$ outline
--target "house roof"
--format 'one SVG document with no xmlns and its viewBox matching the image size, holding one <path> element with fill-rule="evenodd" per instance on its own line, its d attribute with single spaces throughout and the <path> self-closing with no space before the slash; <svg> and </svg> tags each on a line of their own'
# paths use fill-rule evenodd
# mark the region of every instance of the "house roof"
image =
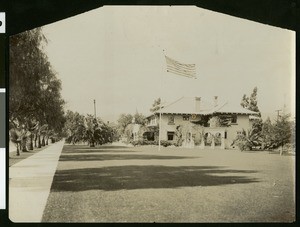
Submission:
<svg viewBox="0 0 300 227">
<path fill-rule="evenodd" d="M 239 114 L 254 115 L 258 115 L 259 113 L 246 109 L 239 105 L 235 105 L 231 103 L 227 102 L 222 105 L 216 107 L 210 111 L 213 113 L 222 113 Z"/>
<path fill-rule="evenodd" d="M 181 98 L 165 106 L 161 109 L 161 113 L 165 113 L 186 114 L 200 114 L 210 110 L 213 107 L 212 104 L 204 100 L 201 100 L 200 103 L 200 111 L 196 111 L 195 104 L 195 98 L 193 97 L 181 97 Z M 159 109 L 157 112 L 159 113 Z"/>
<path fill-rule="evenodd" d="M 216 105 L 215 105 L 213 101 L 210 102 L 202 98 L 201 99 L 200 103 L 200 107 L 197 111 L 196 108 L 196 104 L 195 97 L 181 97 L 181 98 L 163 107 L 162 109 L 155 112 L 156 113 L 160 113 L 161 110 L 162 114 L 166 113 L 179 114 L 192 114 L 207 115 L 215 113 L 222 113 L 254 115 L 259 114 L 256 112 L 254 112 L 244 108 L 239 105 L 235 105 L 228 102 L 221 102 Z"/>
</svg>

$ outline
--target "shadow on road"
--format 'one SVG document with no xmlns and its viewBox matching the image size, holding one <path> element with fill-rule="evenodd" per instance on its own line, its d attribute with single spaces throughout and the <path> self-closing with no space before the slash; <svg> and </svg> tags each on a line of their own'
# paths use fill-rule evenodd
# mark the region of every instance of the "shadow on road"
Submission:
<svg viewBox="0 0 300 227">
<path fill-rule="evenodd" d="M 91 154 L 77 155 L 73 155 L 67 154 L 69 155 L 61 155 L 59 161 L 99 161 L 118 160 L 151 160 L 155 159 L 160 160 L 158 159 L 164 160 L 171 159 L 183 159 L 200 158 L 198 157 L 194 157 L 174 156 L 154 155 L 149 155 L 143 154 L 139 155 L 125 154 Z"/>
<path fill-rule="evenodd" d="M 234 174 L 244 174 L 248 175 L 257 171 L 223 169 L 219 167 L 209 166 L 182 166 L 174 167 L 158 165 L 148 166 L 138 166 L 132 165 L 130 166 L 120 166 L 97 168 L 76 169 L 68 170 L 57 170 L 52 184 L 51 191 L 74 191 L 97 190 L 104 190 L 108 191 L 121 190 L 143 189 L 156 188 L 173 188 L 182 187 L 205 186 L 214 186 L 230 184 L 242 184 L 258 182 L 258 180 L 254 178 L 246 176 L 235 176 Z M 223 176 L 219 174 L 227 174 Z M 233 174 L 229 177 L 228 174 Z"/>
</svg>

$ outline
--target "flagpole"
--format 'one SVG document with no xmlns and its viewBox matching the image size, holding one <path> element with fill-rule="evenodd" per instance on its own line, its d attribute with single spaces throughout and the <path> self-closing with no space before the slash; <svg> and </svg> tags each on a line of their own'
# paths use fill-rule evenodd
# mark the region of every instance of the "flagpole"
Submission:
<svg viewBox="0 0 300 227">
<path fill-rule="evenodd" d="M 162 114 L 161 115 L 162 103 L 162 97 L 160 97 L 160 102 L 159 107 L 160 105 L 159 112 L 159 136 L 158 140 L 159 139 L 158 148 L 159 152 L 161 149 L 161 122 L 162 118 L 161 120 Z M 164 69 L 163 72 L 161 79 L 161 91 L 163 88 L 163 79 Z M 163 50 L 163 57 L 165 57 L 164 48 Z"/>
<path fill-rule="evenodd" d="M 167 67 L 167 72 L 173 73 L 177 75 L 196 79 L 196 69 L 195 64 L 184 64 L 173 59 L 167 56 L 166 57 L 165 50 L 163 49 L 164 60 L 166 61 Z M 158 142 L 159 142 L 158 146 L 158 150 L 161 150 L 161 129 L 162 129 L 161 125 L 162 117 L 162 99 L 160 98 L 159 117 L 159 135 Z M 164 71 L 163 69 L 163 74 L 161 78 L 161 92 L 163 89 L 163 79 Z"/>
</svg>

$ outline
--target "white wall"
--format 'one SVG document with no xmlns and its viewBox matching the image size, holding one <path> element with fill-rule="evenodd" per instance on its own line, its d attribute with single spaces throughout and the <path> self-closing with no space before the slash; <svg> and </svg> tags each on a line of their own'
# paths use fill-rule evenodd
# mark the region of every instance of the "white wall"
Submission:
<svg viewBox="0 0 300 227">
<path fill-rule="evenodd" d="M 229 148 L 233 141 L 236 137 L 238 131 L 246 130 L 246 131 L 251 127 L 248 115 L 238 115 L 237 118 L 237 122 L 236 124 L 232 124 L 231 126 L 226 128 L 227 134 L 227 138 L 225 141 L 225 148 Z M 179 115 L 173 114 L 174 118 L 174 124 L 168 124 L 169 120 L 169 116 L 172 114 L 162 114 L 161 138 L 161 140 L 167 140 L 167 132 L 169 131 L 174 132 L 176 131 L 176 127 L 179 125 L 189 124 L 191 122 L 187 121 L 184 121 L 182 115 Z M 159 119 L 158 122 L 159 124 Z"/>
</svg>

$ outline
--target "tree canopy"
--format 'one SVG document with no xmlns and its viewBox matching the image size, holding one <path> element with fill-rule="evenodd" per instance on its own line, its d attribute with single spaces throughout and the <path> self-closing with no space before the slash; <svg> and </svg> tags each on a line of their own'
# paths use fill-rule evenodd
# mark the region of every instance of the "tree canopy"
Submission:
<svg viewBox="0 0 300 227">
<path fill-rule="evenodd" d="M 161 102 L 161 98 L 159 98 L 153 101 L 155 102 L 153 103 L 151 108 L 150 109 L 151 112 L 155 112 L 159 110 L 160 108 Z"/>
<path fill-rule="evenodd" d="M 14 122 L 14 127 L 23 127 L 23 130 L 30 132 L 31 134 L 35 133 L 37 137 L 42 136 L 42 140 L 50 135 L 59 134 L 65 122 L 64 113 L 64 101 L 61 96 L 61 81 L 56 77 L 56 73 L 53 69 L 43 48 L 47 44 L 47 40 L 43 34 L 41 28 L 37 28 L 10 37 L 10 49 L 9 56 L 10 60 L 9 77 L 9 87 L 10 91 L 9 98 L 9 118 L 10 122 Z M 32 125 L 36 126 L 34 130 L 31 130 Z M 45 126 L 42 131 L 38 128 Z"/>
<path fill-rule="evenodd" d="M 260 114 L 260 113 L 257 103 L 258 105 L 257 98 L 257 91 L 258 91 L 257 87 L 254 87 L 254 88 L 250 96 L 251 97 L 247 97 L 245 93 L 242 98 L 241 105 L 242 107 L 252 111 L 257 112 Z"/>
<path fill-rule="evenodd" d="M 97 144 L 101 145 L 106 143 L 110 143 L 118 139 L 116 132 L 115 128 L 109 125 L 104 123 L 100 118 L 96 118 L 89 114 L 86 116 L 82 115 L 77 112 L 75 112 L 68 110 L 66 114 L 66 122 L 63 130 L 66 137 L 66 142 L 75 144 L 79 142 L 88 142 L 91 147 L 97 146 Z"/>
</svg>

